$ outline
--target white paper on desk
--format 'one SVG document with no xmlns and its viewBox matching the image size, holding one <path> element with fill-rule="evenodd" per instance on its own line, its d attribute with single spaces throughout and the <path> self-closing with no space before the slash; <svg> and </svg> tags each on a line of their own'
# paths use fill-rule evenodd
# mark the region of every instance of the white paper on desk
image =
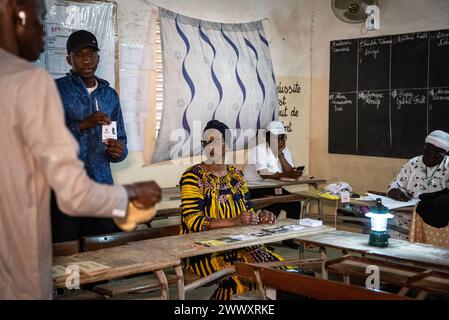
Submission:
<svg viewBox="0 0 449 320">
<path fill-rule="evenodd" d="M 257 238 L 254 236 L 241 234 L 239 235 L 235 235 L 227 237 L 238 241 L 240 241 L 251 240 Z"/>
<path fill-rule="evenodd" d="M 284 225 L 283 228 L 290 231 L 298 231 L 306 228 L 303 226 L 301 226 L 297 224 L 293 224 L 291 225 Z"/>
<path fill-rule="evenodd" d="M 395 200 L 388 197 L 378 195 L 370 193 L 367 193 L 369 197 L 373 199 L 374 202 L 377 198 L 381 198 L 382 204 L 390 210 L 393 210 L 399 208 L 411 206 L 415 206 L 419 201 L 419 199 L 412 199 L 406 202 L 400 201 Z"/>
<path fill-rule="evenodd" d="M 323 225 L 323 222 L 321 220 L 311 219 L 305 218 L 307 219 L 300 219 L 298 223 L 300 225 L 308 227 L 318 227 Z"/>
</svg>

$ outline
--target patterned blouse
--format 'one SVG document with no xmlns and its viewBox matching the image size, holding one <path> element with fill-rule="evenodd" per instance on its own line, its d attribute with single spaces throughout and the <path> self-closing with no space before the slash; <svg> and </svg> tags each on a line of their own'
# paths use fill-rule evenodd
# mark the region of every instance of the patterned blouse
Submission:
<svg viewBox="0 0 449 320">
<path fill-rule="evenodd" d="M 388 190 L 395 188 L 398 188 L 398 184 L 404 189 L 413 193 L 413 197 L 415 198 L 424 193 L 436 192 L 449 187 L 449 157 L 445 156 L 440 164 L 430 168 L 426 166 L 422 160 L 423 156 L 418 156 L 408 161 L 401 169 L 399 173 L 389 186 Z"/>
<path fill-rule="evenodd" d="M 180 181 L 182 215 L 181 234 L 203 231 L 208 229 L 213 219 L 227 219 L 234 218 L 246 211 L 251 211 L 250 197 L 248 188 L 241 171 L 232 166 L 227 166 L 226 176 L 218 177 L 206 169 L 200 163 L 188 169 L 183 175 Z"/>
</svg>

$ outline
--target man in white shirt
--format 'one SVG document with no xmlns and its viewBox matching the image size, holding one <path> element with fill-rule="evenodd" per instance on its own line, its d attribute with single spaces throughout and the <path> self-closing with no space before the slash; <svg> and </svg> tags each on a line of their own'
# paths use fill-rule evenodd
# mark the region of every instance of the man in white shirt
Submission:
<svg viewBox="0 0 449 320">
<path fill-rule="evenodd" d="M 287 134 L 284 125 L 279 121 L 271 121 L 266 128 L 266 135 L 265 140 L 255 146 L 253 149 L 249 150 L 248 163 L 245 168 L 244 174 L 247 181 L 261 181 L 264 179 L 272 179 L 289 178 L 296 179 L 302 175 L 302 170 L 296 170 L 292 156 L 286 144 Z"/>
<path fill-rule="evenodd" d="M 155 182 L 145 182 L 124 186 L 98 184 L 89 179 L 84 169 L 83 163 L 78 159 L 78 145 L 65 125 L 63 109 L 59 95 L 52 77 L 44 70 L 37 67 L 30 63 L 38 58 L 43 49 L 44 42 L 43 20 L 46 13 L 44 0 L 0 0 L 0 106 L 2 113 L 0 120 L 0 147 L 3 151 L 0 171 L 0 299 L 51 299 L 53 286 L 51 270 L 52 262 L 52 252 L 50 222 L 50 187 L 54 189 L 59 206 L 68 214 L 74 216 L 87 216 L 108 218 L 125 216 L 132 221 L 135 216 L 127 213 L 128 202 L 131 201 L 140 208 L 150 208 L 161 199 L 161 191 Z"/>
<path fill-rule="evenodd" d="M 272 179 L 289 178 L 294 179 L 299 178 L 302 174 L 302 170 L 297 170 L 294 166 L 292 156 L 286 144 L 287 137 L 287 133 L 283 124 L 279 121 L 272 121 L 267 125 L 265 140 L 258 144 L 253 149 L 249 150 L 248 161 L 244 171 L 245 180 L 250 181 L 263 181 L 263 179 Z M 287 212 L 287 218 L 298 219 L 300 214 L 301 204 L 299 200 L 298 202 L 282 203 L 268 206 L 266 210 L 273 212 L 277 217 L 282 209 Z M 263 188 L 250 190 L 251 198 L 259 198 L 268 195 L 275 195 L 274 188 Z M 283 194 L 290 194 L 284 189 L 282 189 Z"/>
</svg>

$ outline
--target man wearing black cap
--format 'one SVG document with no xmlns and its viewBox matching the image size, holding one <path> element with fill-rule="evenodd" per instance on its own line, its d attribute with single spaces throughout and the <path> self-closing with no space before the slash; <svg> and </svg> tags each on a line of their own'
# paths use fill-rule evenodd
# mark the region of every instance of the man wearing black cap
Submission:
<svg viewBox="0 0 449 320">
<path fill-rule="evenodd" d="M 121 218 L 132 222 L 141 217 L 143 213 L 126 209 L 136 207 L 147 209 L 152 207 L 161 199 L 161 191 L 157 184 L 151 181 L 122 186 L 94 183 L 86 174 L 83 163 L 78 159 L 78 145 L 65 125 L 61 101 L 50 73 L 30 63 L 37 60 L 44 47 L 44 21 L 46 9 L 44 0 L 0 0 L 0 104 L 2 112 L 0 119 L 0 147 L 3 151 L 0 169 L 0 300 L 17 299 L 51 299 L 53 287 L 52 274 L 52 252 L 50 228 L 50 188 L 54 189 L 60 206 L 71 216 L 83 216 Z M 149 219 L 152 215 L 149 209 L 145 219 Z"/>
<path fill-rule="evenodd" d="M 84 162 L 87 173 L 95 181 L 105 184 L 113 184 L 113 180 L 110 167 L 110 162 L 120 162 L 127 156 L 126 135 L 119 99 L 115 90 L 109 86 L 108 82 L 95 76 L 99 61 L 99 46 L 96 37 L 90 32 L 83 30 L 79 30 L 70 35 L 67 42 L 67 61 L 73 69 L 64 77 L 56 80 L 65 111 L 66 124 L 80 145 L 79 157 Z M 85 236 L 115 232 L 115 226 L 111 219 L 72 218 L 60 213 L 54 200 L 52 206 L 53 242 L 69 241 Z M 110 131 L 117 134 L 117 139 L 102 139 L 104 126 L 113 124 Z"/>
</svg>

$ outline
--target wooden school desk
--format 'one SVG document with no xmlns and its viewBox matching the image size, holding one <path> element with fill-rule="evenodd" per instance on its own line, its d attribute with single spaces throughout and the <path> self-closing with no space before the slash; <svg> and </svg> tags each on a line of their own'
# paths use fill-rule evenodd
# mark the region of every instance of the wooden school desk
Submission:
<svg viewBox="0 0 449 320">
<path fill-rule="evenodd" d="M 332 248 L 339 249 L 346 253 L 351 252 L 366 255 L 376 256 L 409 265 L 419 266 L 437 271 L 449 271 L 449 249 L 443 248 L 401 240 L 390 238 L 388 247 L 382 248 L 368 245 L 369 235 L 334 230 L 327 233 L 303 235 L 297 237 L 294 241 L 299 244 L 311 245 L 319 247 L 323 258 L 327 259 L 326 248 Z M 327 271 L 322 269 L 324 277 L 327 277 Z"/>
<path fill-rule="evenodd" d="M 80 272 L 80 284 L 85 284 L 148 272 L 155 272 L 162 287 L 162 298 L 168 298 L 168 286 L 166 277 L 163 269 L 173 267 L 178 277 L 178 299 L 184 299 L 185 295 L 184 279 L 181 264 L 181 259 L 209 253 L 217 252 L 291 239 L 304 235 L 316 234 L 335 230 L 328 226 L 313 227 L 307 227 L 301 230 L 270 235 L 254 239 L 235 242 L 213 247 L 197 244 L 203 240 L 211 240 L 229 236 L 254 233 L 266 228 L 270 228 L 295 223 L 295 220 L 283 220 L 273 225 L 258 225 L 226 228 L 206 231 L 179 236 L 173 236 L 133 242 L 128 243 L 127 245 L 54 258 L 53 265 L 60 265 L 65 267 L 78 262 L 93 261 L 110 267 L 94 275 L 88 275 Z M 54 287 L 59 288 L 65 287 L 67 277 L 59 277 L 54 280 Z M 202 279 L 188 285 L 185 289 L 190 290 L 199 286 L 203 283 Z"/>
<path fill-rule="evenodd" d="M 132 246 L 126 245 L 94 251 L 79 253 L 69 256 L 55 257 L 53 260 L 53 266 L 59 265 L 65 268 L 76 263 L 91 261 L 110 267 L 97 273 L 89 275 L 80 271 L 80 284 L 86 284 L 148 272 L 154 272 L 158 279 L 162 289 L 162 299 L 168 299 L 168 283 L 163 269 L 173 267 L 180 276 L 180 280 L 182 280 L 182 272 L 180 259 L 161 250 L 157 246 L 153 247 L 149 247 L 144 251 L 134 249 Z M 62 288 L 66 287 L 66 280 L 70 277 L 70 273 L 65 277 L 59 277 L 54 280 L 54 288 Z M 183 286 L 183 282 L 177 284 Z"/>
<path fill-rule="evenodd" d="M 303 205 L 301 212 L 302 217 L 306 216 L 310 216 L 310 212 L 307 211 L 310 201 L 317 201 L 318 207 L 318 219 L 323 220 L 323 204 L 328 203 L 332 205 L 337 208 L 342 206 L 342 203 L 340 199 L 336 200 L 328 199 L 320 196 L 320 192 L 321 193 L 326 191 L 317 189 L 315 190 L 303 191 L 297 192 L 297 195 L 301 196 L 305 199 Z M 368 227 L 370 224 L 370 219 L 363 217 L 352 217 L 342 216 L 338 215 L 335 219 L 340 220 L 344 222 L 359 222 L 367 225 Z M 373 206 L 374 202 L 364 201 L 359 200 L 356 198 L 351 198 L 349 204 L 369 207 Z M 407 214 L 412 216 L 414 206 L 409 206 L 391 210 L 393 212 L 398 212 Z M 389 222 L 389 226 L 396 230 L 400 232 L 408 234 L 408 230 L 394 226 L 393 227 Z"/>
<path fill-rule="evenodd" d="M 144 251 L 156 247 L 165 253 L 176 257 L 180 259 L 192 257 L 210 253 L 218 252 L 275 242 L 296 238 L 300 236 L 318 234 L 332 231 L 334 228 L 326 226 L 314 227 L 306 227 L 302 230 L 285 232 L 252 239 L 239 241 L 216 246 L 208 246 L 199 244 L 200 241 L 213 240 L 225 237 L 240 235 L 246 235 L 258 232 L 263 229 L 292 224 L 296 224 L 296 220 L 289 219 L 279 221 L 273 225 L 265 224 L 224 228 L 193 233 L 182 235 L 132 242 L 127 244 L 137 251 Z M 200 286 L 204 283 L 203 279 L 200 279 L 186 286 L 186 291 L 191 290 Z M 208 277 L 214 278 L 213 275 Z"/>
</svg>

